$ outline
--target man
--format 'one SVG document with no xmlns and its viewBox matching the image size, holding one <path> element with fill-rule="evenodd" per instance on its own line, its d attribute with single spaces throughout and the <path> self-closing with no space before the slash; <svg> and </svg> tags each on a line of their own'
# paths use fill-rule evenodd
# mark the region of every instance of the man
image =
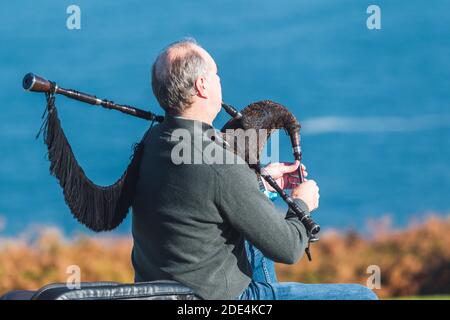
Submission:
<svg viewBox="0 0 450 320">
<path fill-rule="evenodd" d="M 374 294 L 362 286 L 348 285 L 335 292 L 336 287 L 323 288 L 332 291 L 328 296 L 319 288 L 320 294 L 305 295 L 306 288 L 313 292 L 313 286 L 296 283 L 273 283 L 252 279 L 253 273 L 246 253 L 245 240 L 260 251 L 261 255 L 270 261 L 289 264 L 297 262 L 303 254 L 307 243 L 307 234 L 303 225 L 291 210 L 284 217 L 278 213 L 274 206 L 259 189 L 256 174 L 245 164 L 215 163 L 212 155 L 230 156 L 230 152 L 219 143 L 212 143 L 214 151 L 204 152 L 217 137 L 210 134 L 213 121 L 221 109 L 222 96 L 220 80 L 215 62 L 208 52 L 190 39 L 169 45 L 157 58 L 152 69 L 152 87 L 157 100 L 165 111 L 165 121 L 154 127 L 145 138 L 145 148 L 133 208 L 133 233 L 134 243 L 132 259 L 136 282 L 168 279 L 177 281 L 193 289 L 203 299 L 302 299 L 310 297 L 321 298 L 373 298 Z M 319 202 L 319 189 L 312 179 L 301 184 L 291 183 L 292 196 L 305 213 L 315 210 Z M 288 181 L 288 174 L 296 170 L 298 163 L 286 167 L 280 164 L 269 167 L 270 172 L 281 182 Z M 176 157 L 188 160 L 181 163 Z M 340 295 L 341 291 L 347 291 L 348 295 Z"/>
</svg>

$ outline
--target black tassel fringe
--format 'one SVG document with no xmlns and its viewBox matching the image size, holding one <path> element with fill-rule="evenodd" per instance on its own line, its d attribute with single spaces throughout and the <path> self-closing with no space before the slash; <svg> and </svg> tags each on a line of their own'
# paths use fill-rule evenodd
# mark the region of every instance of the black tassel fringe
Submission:
<svg viewBox="0 0 450 320">
<path fill-rule="evenodd" d="M 36 139 L 42 131 L 44 140 L 48 148 L 48 158 L 50 162 L 50 173 L 56 177 L 63 190 L 65 201 L 75 218 L 90 229 L 97 232 L 113 230 L 125 219 L 132 203 L 138 178 L 140 163 L 143 153 L 143 141 L 134 145 L 134 150 L 131 161 L 124 173 L 114 184 L 107 186 L 98 186 L 87 177 L 77 161 L 61 126 L 55 105 L 55 98 L 53 94 L 46 94 L 47 102 L 47 108 L 43 115 L 44 121 Z"/>
</svg>

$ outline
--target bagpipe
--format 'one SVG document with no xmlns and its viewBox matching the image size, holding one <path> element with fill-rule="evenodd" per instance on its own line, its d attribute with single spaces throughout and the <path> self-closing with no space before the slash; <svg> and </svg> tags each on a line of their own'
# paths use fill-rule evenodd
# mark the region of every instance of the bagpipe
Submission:
<svg viewBox="0 0 450 320">
<path fill-rule="evenodd" d="M 144 148 L 143 138 L 139 143 L 134 144 L 131 160 L 126 169 L 118 180 L 109 186 L 99 186 L 89 179 L 78 163 L 61 125 L 55 104 L 55 95 L 59 94 L 89 104 L 119 111 L 126 114 L 147 120 L 151 122 L 150 131 L 155 122 L 163 122 L 165 117 L 128 105 L 124 105 L 71 89 L 64 89 L 53 82 L 28 72 L 23 79 L 23 88 L 28 91 L 45 93 L 47 103 L 43 116 L 43 123 L 36 137 L 42 134 L 48 149 L 48 158 L 50 162 L 50 173 L 56 177 L 63 191 L 65 201 L 74 217 L 81 223 L 90 229 L 97 232 L 115 229 L 125 219 L 132 204 L 139 173 L 140 162 Z M 240 134 L 246 130 L 251 129 L 258 131 L 262 129 L 266 132 L 263 139 L 259 139 L 257 145 L 246 145 L 244 149 L 235 148 L 233 151 L 248 163 L 250 167 L 270 185 L 281 197 L 292 211 L 297 215 L 307 231 L 309 240 L 306 252 L 310 261 L 309 243 L 318 241 L 319 225 L 313 221 L 309 215 L 305 214 L 297 204 L 260 165 L 260 156 L 271 134 L 278 129 L 284 129 L 290 138 L 294 159 L 300 161 L 298 172 L 301 184 L 304 180 L 301 168 L 302 153 L 300 141 L 300 124 L 292 113 L 283 105 L 266 100 L 253 103 L 240 111 L 228 104 L 222 102 L 222 107 L 232 118 L 222 127 L 221 132 L 225 141 L 238 140 Z M 244 129 L 242 130 L 231 130 L 231 135 L 229 129 Z"/>
</svg>

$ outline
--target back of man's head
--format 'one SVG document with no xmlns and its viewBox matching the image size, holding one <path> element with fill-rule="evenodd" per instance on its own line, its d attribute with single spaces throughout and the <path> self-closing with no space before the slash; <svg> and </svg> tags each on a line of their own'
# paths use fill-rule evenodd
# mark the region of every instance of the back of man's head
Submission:
<svg viewBox="0 0 450 320">
<path fill-rule="evenodd" d="M 167 47 L 159 54 L 154 63 L 152 69 L 152 88 L 154 94 L 162 108 L 169 114 L 174 115 L 180 115 L 191 105 L 193 97 L 197 94 L 195 86 L 196 79 L 200 76 L 205 76 L 208 74 L 210 67 L 200 52 L 201 48 L 194 39 L 186 39 L 172 44 Z"/>
</svg>

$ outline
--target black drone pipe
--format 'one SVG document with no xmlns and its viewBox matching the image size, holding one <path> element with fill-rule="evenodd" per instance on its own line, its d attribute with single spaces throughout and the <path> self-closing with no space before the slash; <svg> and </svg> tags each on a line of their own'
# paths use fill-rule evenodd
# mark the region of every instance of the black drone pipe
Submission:
<svg viewBox="0 0 450 320">
<path fill-rule="evenodd" d="M 45 79 L 32 73 L 29 73 L 24 76 L 22 84 L 25 90 L 35 92 L 41 92 L 57 94 L 61 94 L 72 99 L 87 103 L 93 105 L 103 106 L 104 108 L 117 110 L 126 114 L 147 120 L 161 122 L 164 120 L 164 116 L 156 115 L 151 112 L 127 105 L 118 104 L 106 99 L 97 98 L 96 96 L 70 89 L 65 89 L 60 87 L 54 82 Z M 227 113 L 234 118 L 241 118 L 242 116 L 237 110 L 228 104 L 222 103 L 222 106 Z"/>
<path fill-rule="evenodd" d="M 45 79 L 32 73 L 29 73 L 24 76 L 22 85 L 25 90 L 36 92 L 43 92 L 55 94 L 61 94 L 72 99 L 87 103 L 93 105 L 103 106 L 104 108 L 117 110 L 126 114 L 152 121 L 162 122 L 165 117 L 156 115 L 150 112 L 127 105 L 116 104 L 112 101 L 104 99 L 100 99 L 95 96 L 74 90 L 61 88 L 54 82 Z"/>
</svg>

